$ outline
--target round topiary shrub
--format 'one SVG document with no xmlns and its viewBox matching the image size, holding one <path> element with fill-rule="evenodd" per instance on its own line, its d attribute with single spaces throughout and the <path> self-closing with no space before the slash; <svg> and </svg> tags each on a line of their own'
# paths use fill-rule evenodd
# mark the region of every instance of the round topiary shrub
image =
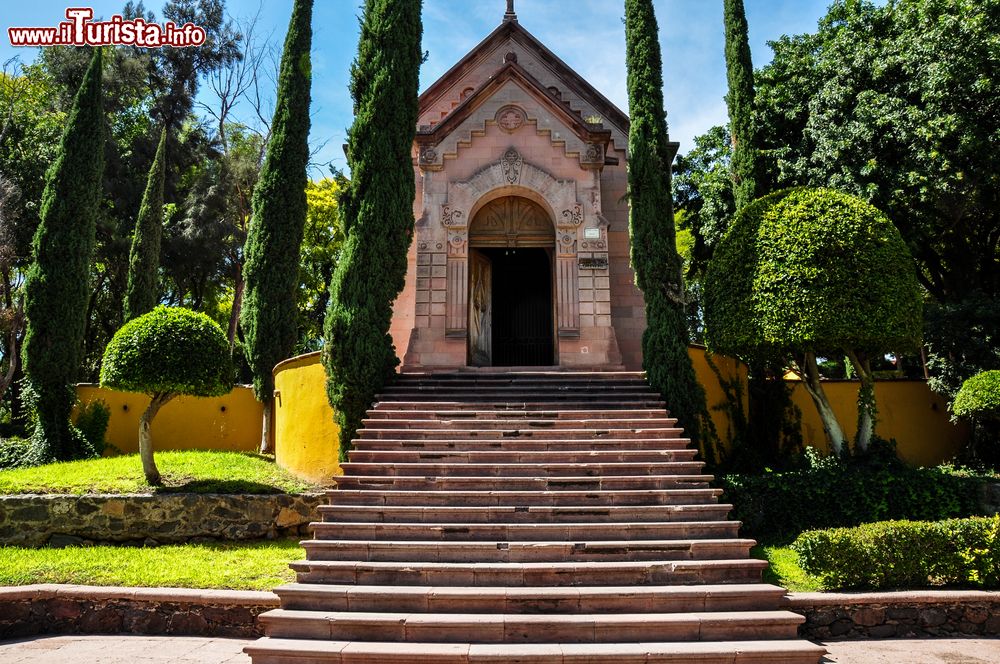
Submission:
<svg viewBox="0 0 1000 664">
<path fill-rule="evenodd" d="M 162 483 L 154 462 L 150 431 L 151 423 L 159 409 L 176 396 L 220 396 L 229 392 L 233 384 L 233 370 L 227 338 L 218 325 L 207 316 L 184 308 L 160 306 L 152 311 L 125 324 L 114 336 L 105 350 L 100 376 L 101 385 L 121 390 L 145 393 L 151 397 L 150 404 L 140 419 L 139 444 L 144 473 L 148 482 L 154 486 Z"/>
<path fill-rule="evenodd" d="M 859 448 L 865 448 L 872 433 L 875 411 L 870 356 L 915 348 L 922 332 L 922 295 L 914 262 L 898 230 L 883 212 L 855 196 L 829 189 L 795 188 L 774 193 L 752 203 L 737 214 L 725 238 L 717 248 L 705 280 L 706 341 L 713 350 L 747 359 L 769 356 L 796 363 L 817 406 L 834 451 L 839 451 L 843 435 L 819 383 L 816 355 L 839 352 L 847 355 L 863 383 L 860 400 Z"/>
<path fill-rule="evenodd" d="M 1000 418 L 1000 370 L 990 370 L 978 374 L 966 380 L 957 394 L 952 407 L 954 413 L 957 417 L 982 420 Z"/>
</svg>

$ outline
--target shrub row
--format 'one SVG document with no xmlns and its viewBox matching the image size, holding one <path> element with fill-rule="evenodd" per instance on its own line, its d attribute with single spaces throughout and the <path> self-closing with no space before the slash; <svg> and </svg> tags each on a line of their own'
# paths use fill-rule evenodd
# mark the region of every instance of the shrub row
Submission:
<svg viewBox="0 0 1000 664">
<path fill-rule="evenodd" d="M 720 477 L 720 484 L 725 491 L 724 500 L 733 504 L 732 518 L 742 521 L 745 534 L 764 540 L 789 539 L 807 530 L 854 526 L 865 523 L 903 519 L 927 521 L 969 517 L 980 513 L 979 496 L 981 480 L 973 477 L 961 477 L 938 468 L 912 468 L 899 463 L 885 465 L 847 464 L 824 459 L 814 466 L 803 470 L 759 475 L 728 475 Z"/>
<path fill-rule="evenodd" d="M 1000 515 L 988 518 L 957 519 L 934 522 L 895 521 L 867 524 L 853 528 L 842 528 L 805 532 L 796 539 L 791 547 L 799 554 L 801 567 L 807 572 L 820 578 L 826 588 L 881 589 L 924 587 L 930 585 L 969 584 L 986 588 L 1000 587 Z"/>
</svg>

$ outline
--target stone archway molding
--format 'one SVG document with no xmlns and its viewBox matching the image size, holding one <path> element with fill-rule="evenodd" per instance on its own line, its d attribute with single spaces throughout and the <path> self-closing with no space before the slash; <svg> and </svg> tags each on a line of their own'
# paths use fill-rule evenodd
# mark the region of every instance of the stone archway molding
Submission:
<svg viewBox="0 0 1000 664">
<path fill-rule="evenodd" d="M 577 201 L 577 181 L 559 180 L 544 170 L 526 161 L 515 148 L 510 147 L 503 154 L 500 160 L 484 168 L 465 181 L 448 183 L 447 203 L 441 206 L 440 223 L 448 230 L 446 336 L 454 338 L 467 338 L 468 304 L 468 228 L 474 215 L 483 205 L 503 196 L 522 196 L 538 203 L 548 212 L 555 227 L 557 240 L 556 293 L 558 329 L 561 336 L 579 335 L 578 277 L 577 272 L 577 230 L 584 222 L 584 207 Z"/>
</svg>

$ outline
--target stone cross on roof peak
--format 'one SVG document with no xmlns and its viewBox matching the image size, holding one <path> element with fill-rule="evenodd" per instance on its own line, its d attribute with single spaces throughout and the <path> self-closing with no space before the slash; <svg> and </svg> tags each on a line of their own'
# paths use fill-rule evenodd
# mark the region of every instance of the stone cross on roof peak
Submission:
<svg viewBox="0 0 1000 664">
<path fill-rule="evenodd" d="M 503 21 L 517 21 L 517 16 L 515 12 L 514 5 L 514 0 L 507 0 L 507 9 Z"/>
</svg>

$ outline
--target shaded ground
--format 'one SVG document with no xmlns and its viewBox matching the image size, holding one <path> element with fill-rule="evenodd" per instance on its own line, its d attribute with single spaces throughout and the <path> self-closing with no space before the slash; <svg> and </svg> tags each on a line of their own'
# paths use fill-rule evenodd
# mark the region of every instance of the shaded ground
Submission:
<svg viewBox="0 0 1000 664">
<path fill-rule="evenodd" d="M 249 640 L 182 637 L 112 636 L 58 636 L 14 641 L 0 642 L 0 662 L 7 664 L 62 664 L 66 662 L 77 664 L 133 664 L 145 662 L 156 664 L 171 662 L 182 664 L 250 664 L 249 658 L 241 652 Z M 1000 660 L 1000 640 L 957 640 L 941 639 L 937 640 L 876 640 L 826 643 L 830 654 L 822 661 L 826 663 L 865 664 L 989 664 Z"/>
</svg>

